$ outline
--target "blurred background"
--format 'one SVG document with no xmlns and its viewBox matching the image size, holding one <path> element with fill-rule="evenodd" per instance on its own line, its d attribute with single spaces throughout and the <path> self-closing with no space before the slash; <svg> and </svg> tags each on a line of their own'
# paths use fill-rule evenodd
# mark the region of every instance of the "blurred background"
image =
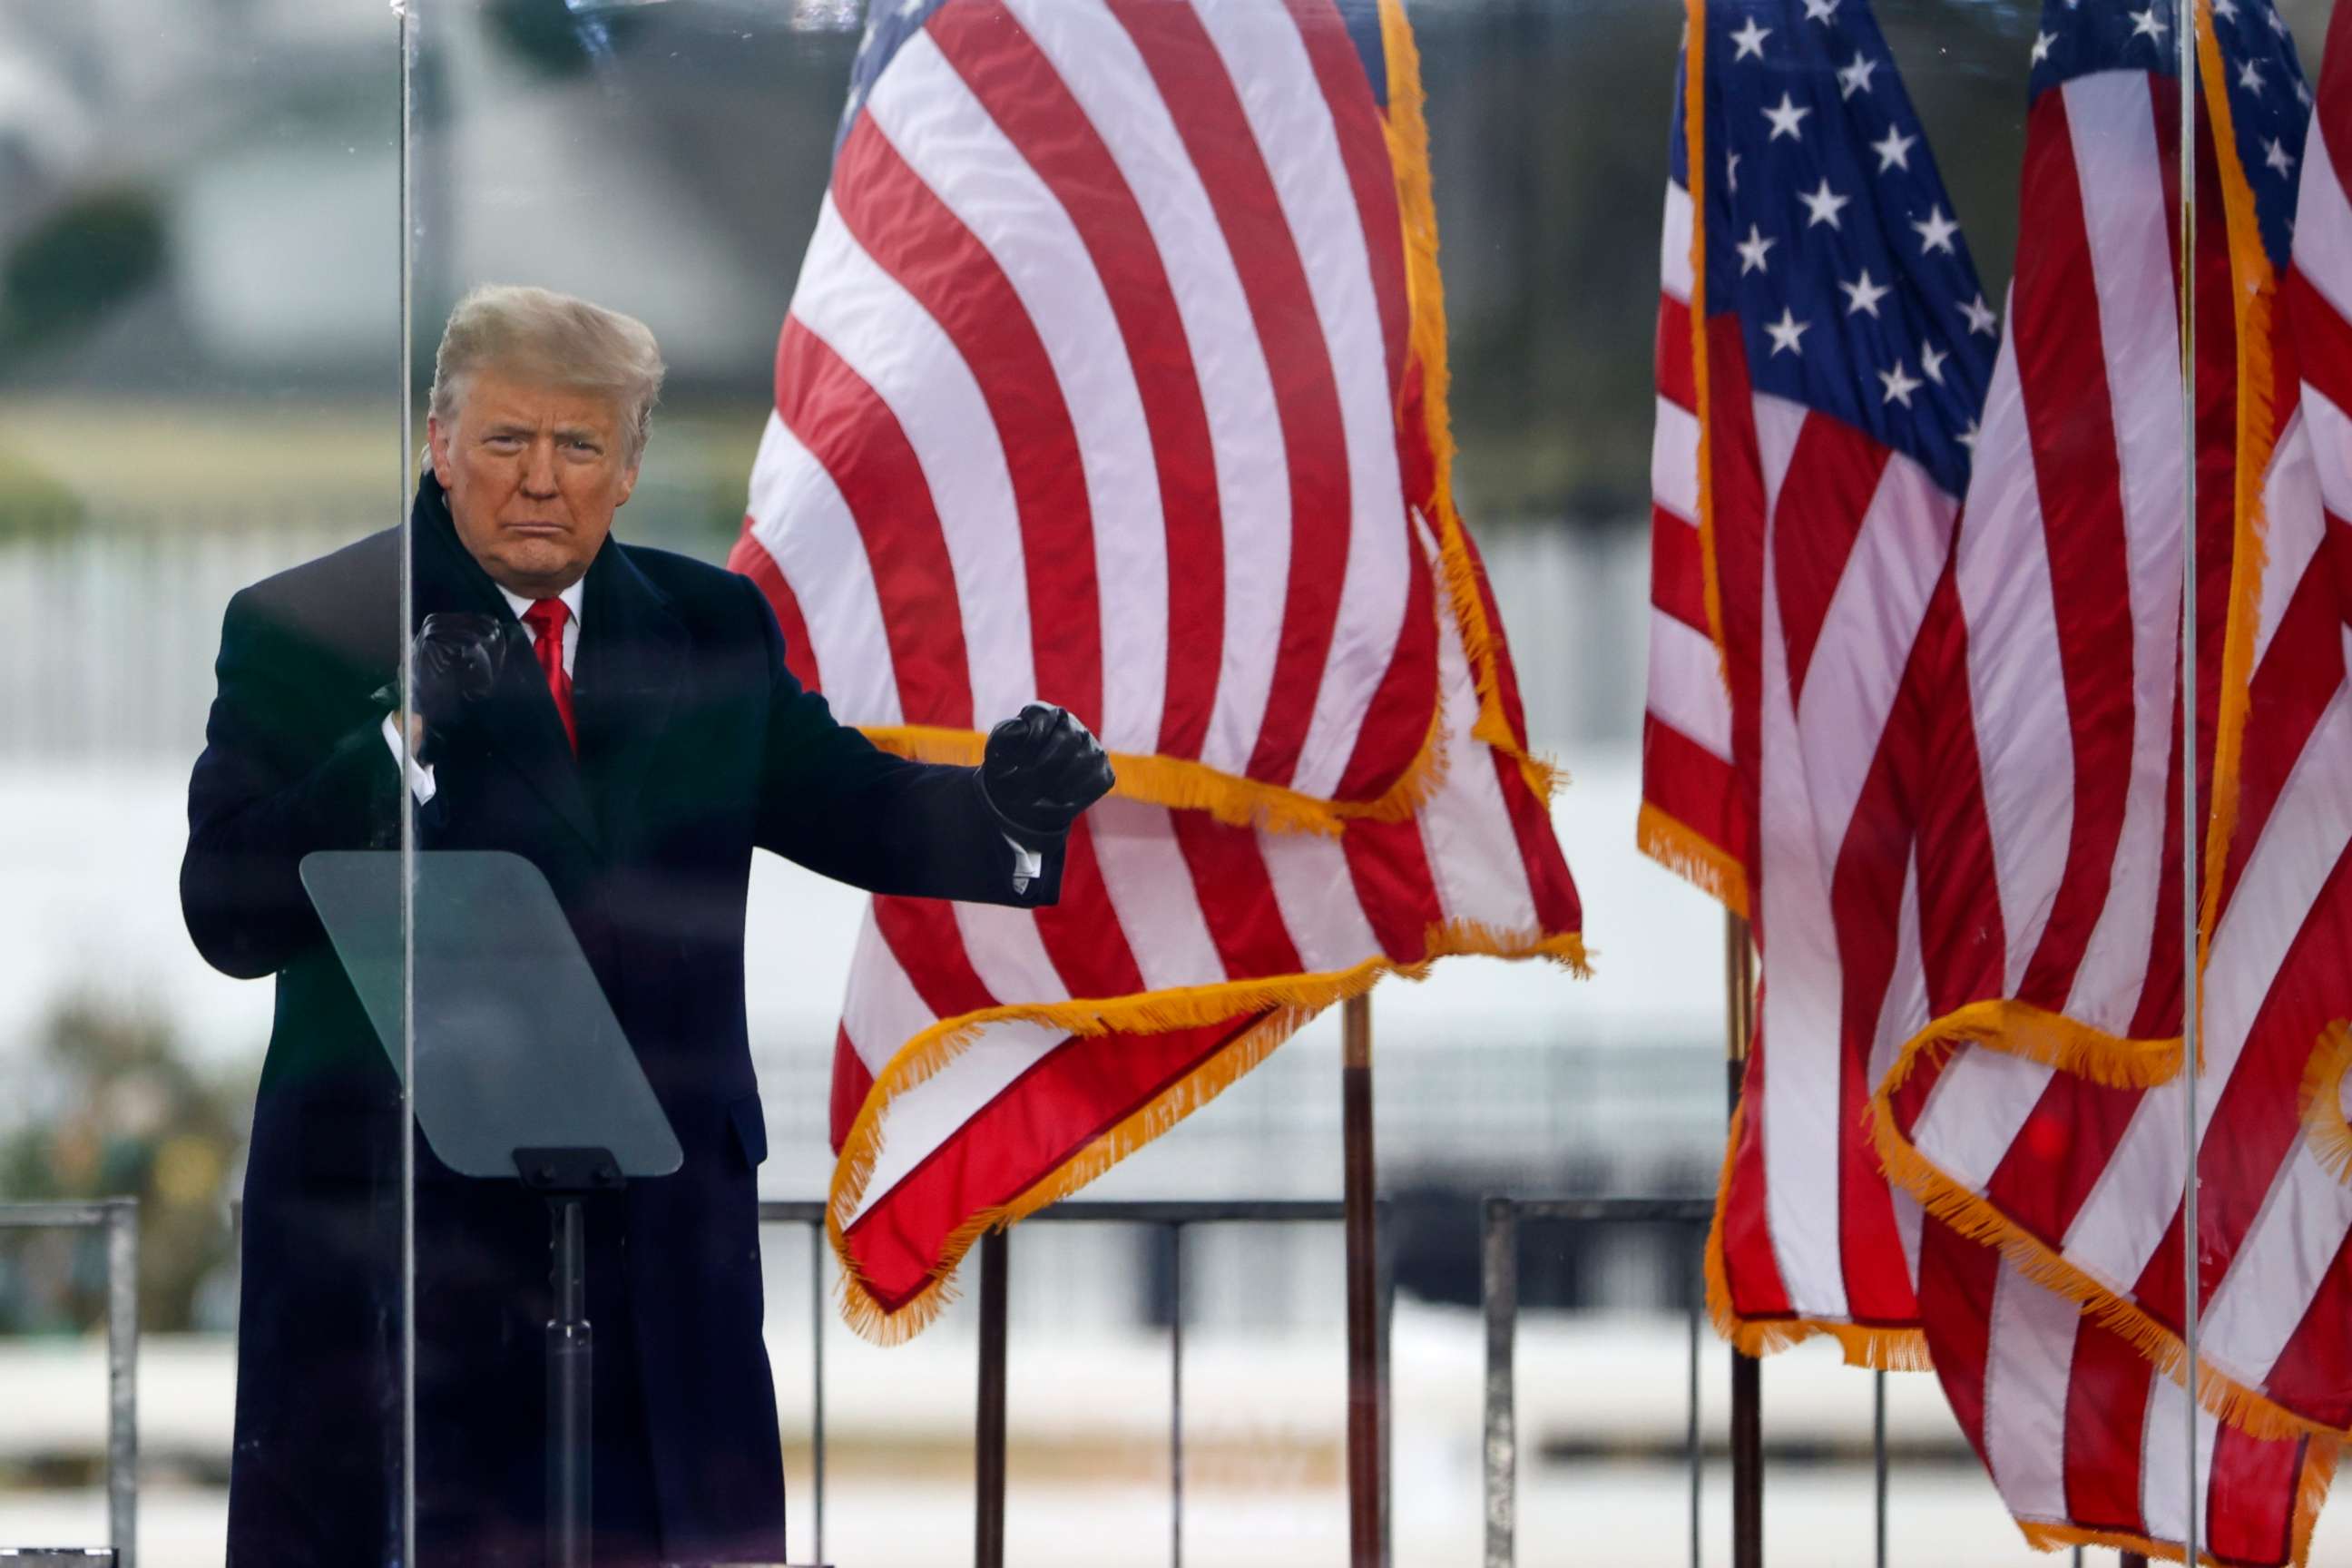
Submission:
<svg viewBox="0 0 2352 1568">
<path fill-rule="evenodd" d="M 155 1568 L 220 1563 L 236 1291 L 231 1212 L 270 994 L 206 970 L 181 930 L 174 881 L 224 603 L 237 586 L 400 520 L 409 495 L 400 405 L 422 398 L 446 310 L 476 281 L 535 281 L 643 316 L 659 334 L 672 374 L 625 535 L 719 560 L 733 539 L 770 395 L 775 338 L 818 205 L 864 7 L 855 0 L 415 0 L 413 376 L 401 383 L 401 62 L 387 0 L 0 0 L 0 1200 L 136 1193 L 142 1201 L 142 1560 Z M 1493 568 L 1538 743 L 1571 773 L 1556 815 L 1586 902 L 1595 980 L 1471 959 L 1375 996 L 1381 1157 L 1397 1277 L 1393 1516 L 1398 1562 L 1473 1563 L 1480 1538 L 1477 1201 L 1482 1194 L 1710 1194 L 1724 1125 L 1721 922 L 1717 907 L 1633 852 L 1647 605 L 1650 437 L 1659 211 L 1681 7 L 1664 0 L 1416 0 L 1451 328 L 1461 505 Z M 1686 1234 L 1534 1229 L 1523 1255 L 1521 1562 L 1681 1562 L 1688 1537 L 1682 1402 L 1696 1252 Z M 1186 1243 L 1188 1545 L 1201 1562 L 1292 1564 L 1343 1561 L 1341 1250 L 1338 1229 L 1198 1229 Z M 1176 1304 L 1164 1240 L 1111 1226 L 1026 1226 L 1014 1245 L 1011 1557 L 1033 1564 L 1166 1562 L 1166 1327 Z M 877 1352 L 828 1324 L 829 1558 L 860 1568 L 962 1563 L 970 1556 L 970 1313 L 960 1308 L 911 1348 Z M 0 1233 L 0 1546 L 102 1539 L 102 1269 L 94 1240 Z M 2026 59 L 2040 7 L 2024 0 L 1880 0 L 1876 6 L 1994 299 L 2007 286 Z M 772 1138 L 766 1196 L 822 1196 L 830 1047 L 858 896 L 770 862 L 751 909 L 751 1024 Z M 1091 1196 L 1330 1196 L 1339 1187 L 1337 1021 L 1329 1019 L 1096 1187 Z M 1768 1537 L 1788 1563 L 1868 1561 L 1870 1378 L 1803 1352 L 1767 1367 Z M 1926 1377 L 1895 1386 L 1895 1560 L 1920 1564 L 2031 1561 Z M 804 1232 L 770 1236 L 771 1335 L 787 1427 L 796 1562 L 810 1552 L 811 1250 Z M 1720 1453 L 1725 1353 L 1707 1339 L 1702 1415 Z M 2281 0 L 2314 66 L 2326 0 Z M 1719 1542 L 1728 1485 L 1710 1468 L 1701 1505 Z"/>
</svg>

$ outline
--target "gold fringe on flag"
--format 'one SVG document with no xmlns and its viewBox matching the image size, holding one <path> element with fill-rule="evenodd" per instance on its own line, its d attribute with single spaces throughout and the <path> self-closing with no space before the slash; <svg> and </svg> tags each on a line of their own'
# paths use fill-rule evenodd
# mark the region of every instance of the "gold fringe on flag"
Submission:
<svg viewBox="0 0 2352 1568">
<path fill-rule="evenodd" d="M 1368 991 L 1387 974 L 1422 980 L 1440 957 L 1472 954 L 1551 961 L 1580 977 L 1590 973 L 1581 934 L 1498 931 L 1474 921 L 1448 921 L 1429 929 L 1423 959 L 1408 964 L 1376 957 L 1344 970 L 1181 988 L 1122 997 L 994 1007 L 940 1021 L 900 1048 L 877 1077 L 843 1143 L 832 1184 L 826 1226 L 843 1276 L 839 1290 L 844 1319 L 860 1336 L 881 1344 L 898 1344 L 922 1331 L 954 1298 L 952 1278 L 967 1249 L 984 1231 L 1003 1228 L 1080 1189 L 1223 1092 L 1325 1007 Z M 1009 1203 L 978 1210 L 950 1235 L 920 1292 L 896 1310 L 884 1309 L 866 1287 L 845 1236 L 882 1150 L 882 1117 L 893 1100 L 933 1077 L 967 1050 L 990 1024 L 1035 1022 L 1081 1037 L 1159 1033 L 1241 1020 L 1254 1014 L 1265 1016 L 1209 1058 Z"/>
<path fill-rule="evenodd" d="M 2077 1304 L 2085 1315 L 2124 1339 L 2168 1378 L 2185 1384 L 2187 1356 L 2180 1336 L 2129 1298 L 2072 1262 L 2062 1252 L 1937 1165 L 1903 1134 L 1893 1107 L 1894 1095 L 1925 1060 L 1942 1058 L 1962 1041 L 2000 1050 L 2110 1088 L 2148 1089 L 2178 1077 L 2182 1057 L 2180 1038 L 2131 1039 L 2112 1036 L 2019 1002 L 1974 1004 L 1928 1026 L 1903 1047 L 1871 1101 L 1874 1145 L 1890 1179 L 1912 1193 L 1929 1213 L 1968 1238 L 1999 1248 L 2019 1273 Z M 2336 1429 L 2297 1415 L 2200 1356 L 2199 1402 L 2217 1418 L 2261 1438 L 2338 1436 Z"/>
<path fill-rule="evenodd" d="M 2347 1122 L 2341 1100 L 2347 1073 L 2352 1071 L 2352 1028 L 2340 1019 L 2325 1029 L 2307 1063 L 2300 1092 L 2300 1108 L 2306 1141 L 2315 1158 L 2340 1182 L 2352 1183 L 2352 1123 Z"/>
<path fill-rule="evenodd" d="M 1705 835 L 1646 801 L 1641 805 L 1637 818 L 1637 847 L 1646 855 L 1710 895 L 1743 919 L 1749 916 L 1748 884 L 1743 864 Z"/>
<path fill-rule="evenodd" d="M 1700 541 L 1706 614 L 1727 690 L 1729 686 L 1727 647 L 1719 571 L 1712 464 L 1710 366 L 1706 331 L 1706 195 L 1705 113 L 1706 18 L 1706 0 L 1685 0 L 1685 91 L 1684 111 L 1686 188 L 1692 205 L 1690 314 L 1693 363 L 1694 410 L 1698 432 L 1696 452 Z"/>
<path fill-rule="evenodd" d="M 1113 794 L 1172 809 L 1201 810 L 1229 825 L 1275 832 L 1339 836 L 1352 820 L 1391 821 L 1407 819 L 1428 802 L 1444 780 L 1447 753 L 1444 707 L 1441 700 L 1433 713 L 1429 732 L 1408 769 L 1377 799 L 1360 802 L 1333 800 L 1224 772 L 1202 762 L 1160 755 L 1110 752 L 1117 782 Z M 978 766 L 984 755 L 986 737 L 975 731 L 929 726 L 863 727 L 863 733 L 879 748 L 918 761 Z"/>
<path fill-rule="evenodd" d="M 2184 1561 L 2184 1544 L 2121 1531 L 2020 1519 L 2018 1522 L 2029 1546 L 2037 1551 L 2053 1552 L 2079 1547 L 2108 1549 L 2175 1563 Z M 2316 1519 L 2330 1489 L 2339 1445 L 2325 1436 L 2309 1438 L 2299 1480 L 2286 1562 L 2290 1568 L 2305 1568 Z M 2230 1568 L 2210 1552 L 2200 1550 L 2200 1563 L 2213 1568 Z"/>
<path fill-rule="evenodd" d="M 2260 233 L 2254 197 L 2237 156 L 2228 79 L 2213 26 L 2211 0 L 2197 0 L 2200 75 L 2217 155 L 2230 254 L 2236 334 L 2235 482 L 2231 577 L 2216 721 L 2216 740 L 2199 926 L 2199 967 L 2201 974 L 2215 925 L 2226 859 L 2238 819 L 2244 734 L 2267 551 L 2263 489 L 2277 437 L 2272 335 L 2278 285 Z M 2184 344 L 2183 374 L 2195 373 Z"/>
<path fill-rule="evenodd" d="M 1450 384 L 1443 282 L 1418 51 L 1401 0 L 1380 0 L 1380 15 L 1388 79 L 1388 106 L 1383 125 L 1401 216 L 1410 309 L 1409 362 L 1420 365 L 1424 433 L 1434 475 L 1433 508 L 1447 596 L 1472 666 L 1481 706 L 1473 736 L 1516 760 L 1538 798 L 1550 800 L 1560 782 L 1552 764 L 1530 754 L 1505 709 L 1496 635 L 1489 624 L 1477 571 L 1453 495 L 1454 452 L 1448 405 Z"/>
<path fill-rule="evenodd" d="M 1728 694 L 1730 681 L 1719 565 L 1712 468 L 1713 445 L 1710 424 L 1710 364 L 1706 334 L 1706 193 L 1704 96 L 1706 0 L 1685 0 L 1684 121 L 1686 188 L 1692 206 L 1690 319 L 1690 346 L 1697 442 L 1695 457 L 1704 605 L 1719 678 Z M 1646 854 L 1719 900 L 1733 912 L 1749 918 L 1746 869 L 1737 857 L 1696 829 L 1644 803 L 1637 830 L 1637 846 Z"/>
<path fill-rule="evenodd" d="M 1759 1359 L 1785 1351 L 1815 1337 L 1829 1337 L 1839 1342 L 1845 1364 L 1878 1371 L 1917 1372 L 1933 1370 L 1924 1331 L 1916 1327 L 1881 1327 L 1811 1317 L 1750 1318 L 1740 1315 L 1734 1306 L 1725 1258 L 1723 1231 L 1734 1157 L 1744 1126 L 1744 1106 L 1732 1111 L 1730 1131 L 1703 1258 L 1709 1317 L 1718 1335 L 1744 1355 Z"/>
</svg>

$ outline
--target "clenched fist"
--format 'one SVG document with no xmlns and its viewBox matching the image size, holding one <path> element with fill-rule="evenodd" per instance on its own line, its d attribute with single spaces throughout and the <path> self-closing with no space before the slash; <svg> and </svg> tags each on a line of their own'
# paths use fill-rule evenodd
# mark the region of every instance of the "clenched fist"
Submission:
<svg viewBox="0 0 2352 1568">
<path fill-rule="evenodd" d="M 1076 818 L 1113 787 L 1115 776 L 1104 748 L 1075 716 L 1055 705 L 1031 702 L 1016 717 L 999 723 L 990 731 L 980 777 L 983 795 L 1009 834 L 1023 839 L 1053 839 L 1066 834 Z"/>
<path fill-rule="evenodd" d="M 428 616 L 415 636 L 411 648 L 410 695 L 414 709 L 409 726 L 413 744 L 427 763 L 459 742 L 494 689 L 503 658 L 506 640 L 499 623 L 491 616 L 446 612 Z"/>
</svg>

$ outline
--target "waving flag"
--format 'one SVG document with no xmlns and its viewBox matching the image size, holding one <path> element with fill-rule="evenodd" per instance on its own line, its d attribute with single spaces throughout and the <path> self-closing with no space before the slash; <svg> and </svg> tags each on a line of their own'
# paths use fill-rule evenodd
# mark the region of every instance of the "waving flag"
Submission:
<svg viewBox="0 0 2352 1568">
<path fill-rule="evenodd" d="M 2343 604 L 2318 501 L 2327 459 L 2319 400 L 2295 379 L 2297 348 L 2325 374 L 2329 313 L 2286 264 L 2307 98 L 2284 23 L 2269 6 L 2221 0 L 2200 16 L 2198 289 L 2199 731 L 2189 751 L 2212 805 L 2205 834 L 2200 1175 L 2200 1412 L 2163 1379 L 2181 1373 L 2183 1315 L 2179 651 L 2184 463 L 2176 317 L 2179 85 L 2169 7 L 2049 4 L 2037 37 L 2014 306 L 1956 560 L 1968 634 L 1955 652 L 1974 718 L 1954 746 L 1974 757 L 1941 770 L 1949 817 L 1923 868 L 1933 951 L 1947 961 L 1934 1023 L 1906 1047 L 1875 1101 L 1881 1152 L 1931 1210 L 1920 1287 L 1927 1339 L 1956 1411 L 2031 1539 L 2180 1551 L 2191 1416 L 2207 1549 L 2227 1563 L 2301 1563 L 2352 1404 L 2352 1331 L 2340 1246 L 2352 1213 L 2326 1151 L 2345 1148 L 2331 1018 L 2352 1010 L 2352 905 L 2329 892 L 2352 826 L 2332 717 L 2344 708 Z M 2320 237 L 2345 205 L 2315 137 L 2295 267 L 2339 270 Z"/>
<path fill-rule="evenodd" d="M 1070 708 L 1104 739 L 1128 795 L 1250 823 L 1330 831 L 1346 819 L 1402 820 L 1439 776 L 1434 597 L 1470 595 L 1468 556 L 1447 517 L 1435 568 L 1412 534 L 1412 464 L 1430 459 L 1403 409 L 1414 329 L 1384 99 L 1365 74 L 1383 51 L 1380 17 L 1360 3 L 1171 5 L 1145 0 L 1059 5 L 920 3 L 877 7 L 856 68 L 831 184 L 779 345 L 775 397 L 734 563 L 768 586 L 802 673 L 883 744 L 925 758 L 975 762 L 986 728 L 1037 696 Z M 1491 652 L 1475 641 L 1487 738 L 1507 744 Z"/>
<path fill-rule="evenodd" d="M 1073 1190 L 1212 1097 L 1327 1004 L 1451 952 L 1542 956 L 1581 968 L 1580 912 L 1546 810 L 1551 777 L 1528 755 L 1514 679 L 1482 570 L 1450 502 L 1444 330 L 1416 58 L 1396 0 L 935 0 L 877 11 L 856 66 L 831 187 L 781 336 L 776 399 L 733 563 L 763 584 L 784 626 L 795 672 L 883 743 L 921 756 L 974 760 L 985 725 L 1035 695 L 1073 708 L 1113 749 L 1121 787 L 1073 833 L 1059 907 L 1034 912 L 877 899 L 863 934 L 836 1045 L 831 1226 L 853 1324 L 881 1340 L 920 1330 L 972 1238 Z"/>
<path fill-rule="evenodd" d="M 1954 610 L 1945 568 L 1993 347 L 1994 319 L 1887 46 L 1863 1 L 1724 0 L 1695 5 L 1668 201 L 1659 338 L 1652 649 L 1642 844 L 1753 918 L 1765 963 L 1759 1033 L 1734 1125 L 1708 1256 L 1710 1300 L 1719 1327 L 1753 1353 L 1818 1331 L 1835 1333 L 1854 1360 L 1908 1365 L 1919 1355 L 1912 1270 L 1917 1212 L 1890 1191 L 1868 1137 L 1866 1095 L 1897 1045 L 1927 1020 L 1912 865 L 1911 796 L 1935 714 L 1914 693 L 1914 642 Z"/>
</svg>

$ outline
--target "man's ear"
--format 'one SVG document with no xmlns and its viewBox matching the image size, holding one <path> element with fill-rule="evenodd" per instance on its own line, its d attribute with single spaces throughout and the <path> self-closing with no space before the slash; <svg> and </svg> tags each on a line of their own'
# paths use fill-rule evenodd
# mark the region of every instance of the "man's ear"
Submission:
<svg viewBox="0 0 2352 1568">
<path fill-rule="evenodd" d="M 615 504 L 615 509 L 626 504 L 635 489 L 639 474 L 639 465 L 632 464 L 622 475 L 619 484 L 619 495 Z"/>
<path fill-rule="evenodd" d="M 428 447 L 432 467 L 436 479 L 446 491 L 450 486 L 453 468 L 449 449 L 453 432 L 436 416 L 428 416 L 427 426 Z"/>
</svg>

